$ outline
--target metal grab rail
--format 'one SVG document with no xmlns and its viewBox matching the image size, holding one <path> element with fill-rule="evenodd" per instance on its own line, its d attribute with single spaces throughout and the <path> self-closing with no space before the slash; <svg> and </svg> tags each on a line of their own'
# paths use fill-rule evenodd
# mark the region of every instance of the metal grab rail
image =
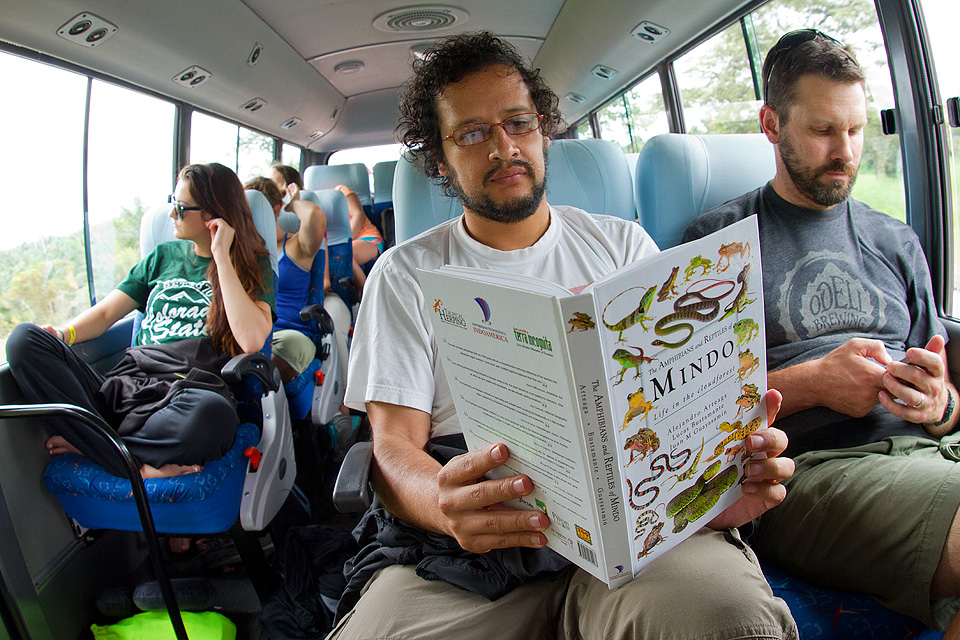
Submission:
<svg viewBox="0 0 960 640">
<path fill-rule="evenodd" d="M 140 472 L 132 456 L 116 432 L 98 416 L 83 408 L 74 405 L 57 403 L 13 405 L 0 405 L 0 419 L 32 417 L 66 417 L 75 419 L 84 424 L 100 438 L 112 445 L 122 462 L 131 486 L 149 553 L 168 614 L 177 640 L 188 640 L 187 634 L 171 583 L 164 563 L 157 533 Z"/>
</svg>

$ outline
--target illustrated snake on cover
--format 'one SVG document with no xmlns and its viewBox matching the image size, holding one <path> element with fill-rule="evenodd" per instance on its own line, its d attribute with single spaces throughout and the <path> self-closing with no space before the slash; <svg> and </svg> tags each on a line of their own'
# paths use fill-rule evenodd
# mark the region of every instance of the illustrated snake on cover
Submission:
<svg viewBox="0 0 960 640">
<path fill-rule="evenodd" d="M 708 322 L 712 320 L 718 315 L 720 308 L 720 301 L 730 293 L 735 287 L 735 283 L 729 280 L 715 282 L 706 287 L 701 291 L 691 291 L 677 298 L 674 303 L 674 313 L 665 316 L 658 320 L 654 327 L 655 333 L 659 336 L 666 336 L 686 329 L 688 335 L 676 342 L 670 342 L 659 339 L 652 340 L 651 345 L 656 347 L 679 348 L 685 345 L 691 338 L 694 332 L 694 325 L 689 322 L 675 322 L 681 320 L 696 320 L 702 322 Z M 722 285 L 730 285 L 730 289 L 719 296 L 711 297 L 703 294 L 710 289 Z"/>
<path fill-rule="evenodd" d="M 676 472 L 683 468 L 692 454 L 692 450 L 688 448 L 678 452 L 664 453 L 657 456 L 651 461 L 650 467 L 652 474 L 639 482 L 635 488 L 629 478 L 625 478 L 628 488 L 628 500 L 631 507 L 636 510 L 643 510 L 656 500 L 660 492 L 660 486 L 654 485 L 641 489 L 644 485 L 661 477 L 665 471 Z M 637 505 L 634 501 L 634 497 L 639 498 L 650 493 L 654 493 L 645 503 Z M 679 457 L 683 458 L 681 462 L 671 466 L 670 461 L 676 461 Z"/>
</svg>

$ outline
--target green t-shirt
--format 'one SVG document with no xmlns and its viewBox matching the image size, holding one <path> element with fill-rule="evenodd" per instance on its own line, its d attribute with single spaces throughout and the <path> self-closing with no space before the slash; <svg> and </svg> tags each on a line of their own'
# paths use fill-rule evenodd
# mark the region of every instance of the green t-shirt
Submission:
<svg viewBox="0 0 960 640">
<path fill-rule="evenodd" d="M 134 340 L 136 345 L 167 343 L 206 335 L 205 324 L 213 288 L 206 278 L 206 272 L 211 259 L 195 255 L 191 241 L 162 242 L 143 260 L 133 267 L 126 278 L 117 288 L 136 301 L 139 309 L 144 315 L 141 326 Z M 273 275 L 268 258 L 260 262 L 267 288 L 257 297 L 274 309 Z"/>
</svg>

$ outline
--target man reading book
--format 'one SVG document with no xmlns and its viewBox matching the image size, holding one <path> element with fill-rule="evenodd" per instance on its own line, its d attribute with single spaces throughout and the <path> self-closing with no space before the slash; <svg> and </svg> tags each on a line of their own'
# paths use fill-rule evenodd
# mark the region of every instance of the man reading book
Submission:
<svg viewBox="0 0 960 640">
<path fill-rule="evenodd" d="M 533 484 L 525 475 L 490 481 L 484 476 L 511 456 L 502 443 L 467 453 L 434 340 L 419 282 L 416 270 L 454 264 L 540 276 L 573 290 L 658 249 L 637 223 L 547 204 L 544 196 L 548 136 L 561 128 L 557 98 L 509 45 L 487 33 L 458 36 L 442 42 L 414 66 L 414 76 L 404 88 L 399 129 L 418 166 L 463 202 L 464 214 L 384 253 L 368 278 L 354 338 L 346 400 L 348 406 L 367 410 L 372 425 L 375 462 L 374 481 L 379 499 L 360 526 L 364 550 L 348 567 L 347 611 L 330 638 L 715 638 L 793 638 L 797 631 L 785 603 L 773 596 L 754 557 L 734 529 L 784 499 L 781 482 L 792 474 L 792 461 L 777 456 L 787 446 L 784 434 L 776 428 L 749 436 L 746 446 L 761 455 L 747 466 L 742 498 L 703 530 L 645 568 L 634 581 L 614 591 L 545 548 L 548 514 L 507 509 L 502 502 L 531 493 Z M 766 400 L 774 414 L 780 395 L 771 391 Z M 352 589 L 364 587 L 358 602 Z"/>
<path fill-rule="evenodd" d="M 946 333 L 938 318 L 929 272 L 919 240 L 911 228 L 849 197 L 860 165 L 866 116 L 864 73 L 851 53 L 840 43 L 819 31 L 807 29 L 785 35 L 768 54 L 763 69 L 765 102 L 760 111 L 761 127 L 775 149 L 777 173 L 768 185 L 722 205 L 698 218 L 686 232 L 685 240 L 695 239 L 752 214 L 759 216 L 770 385 L 784 392 L 778 425 L 790 435 L 789 454 L 796 455 L 797 468 L 783 505 L 760 518 L 751 542 L 765 561 L 824 587 L 872 593 L 882 604 L 942 629 L 949 627 L 948 638 L 960 635 L 960 622 L 955 615 L 960 599 L 960 530 L 955 524 L 960 503 L 960 474 L 955 437 L 957 388 L 950 382 L 944 343 Z"/>
</svg>

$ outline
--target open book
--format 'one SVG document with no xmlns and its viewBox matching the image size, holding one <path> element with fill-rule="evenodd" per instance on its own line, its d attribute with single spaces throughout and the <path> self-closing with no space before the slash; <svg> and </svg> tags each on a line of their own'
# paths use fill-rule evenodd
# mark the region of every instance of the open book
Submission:
<svg viewBox="0 0 960 640">
<path fill-rule="evenodd" d="M 497 477 L 526 473 L 535 485 L 533 494 L 509 504 L 518 508 L 542 509 L 549 517 L 548 546 L 613 588 L 629 582 L 648 562 L 682 542 L 741 496 L 746 436 L 765 425 L 766 360 L 759 241 L 755 216 L 698 240 L 648 257 L 611 273 L 575 295 L 552 282 L 506 273 L 450 266 L 420 273 L 422 287 L 462 429 L 471 450 L 502 441 L 511 453 Z"/>
</svg>

